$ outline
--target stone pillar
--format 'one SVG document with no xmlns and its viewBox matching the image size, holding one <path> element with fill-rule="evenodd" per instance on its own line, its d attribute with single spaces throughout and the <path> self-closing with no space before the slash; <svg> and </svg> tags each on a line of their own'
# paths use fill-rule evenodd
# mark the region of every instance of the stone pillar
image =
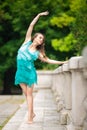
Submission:
<svg viewBox="0 0 87 130">
<path fill-rule="evenodd" d="M 62 100 L 63 93 L 63 89 L 62 85 L 63 81 L 62 83 L 63 79 L 62 74 L 62 67 L 61 65 L 58 69 L 58 73 L 57 82 L 58 86 L 57 84 L 57 90 L 58 94 Z"/>
<path fill-rule="evenodd" d="M 64 91 L 63 89 L 64 97 L 65 107 L 67 110 L 71 110 L 72 106 L 72 96 L 71 83 L 71 72 L 69 71 L 68 64 L 65 64 L 61 67 L 63 67 L 63 72 L 65 81 L 64 84 Z"/>
<path fill-rule="evenodd" d="M 63 77 L 64 79 L 62 71 L 62 67 L 61 65 L 58 69 L 57 83 L 57 94 L 58 92 L 57 102 L 58 106 L 57 104 L 58 109 L 57 107 L 58 111 L 59 112 L 64 108 L 64 104 L 63 91 L 64 84 L 64 80 Z"/>
<path fill-rule="evenodd" d="M 52 82 L 53 80 L 51 88 L 54 93 L 55 96 L 57 97 L 58 96 L 57 89 L 56 85 L 57 87 L 57 81 L 56 83 L 57 79 L 58 71 L 57 72 L 58 67 L 55 71 L 54 70 L 52 76 L 53 74 L 52 78 L 53 76 Z"/>
<path fill-rule="evenodd" d="M 52 81 L 52 85 L 51 88 L 54 93 L 55 89 L 55 71 L 53 71 Z"/>
<path fill-rule="evenodd" d="M 62 80 L 63 84 L 62 88 L 63 86 L 63 98 L 64 102 L 62 103 L 64 103 L 64 107 L 60 114 L 60 123 L 64 125 L 66 125 L 70 123 L 71 119 L 71 115 L 70 114 L 72 107 L 72 98 L 71 83 L 71 73 L 69 71 L 68 64 L 64 64 L 62 67 L 63 75 L 63 79 Z"/>
<path fill-rule="evenodd" d="M 83 49 L 82 53 L 83 57 L 83 61 L 84 67 L 83 71 L 84 81 L 85 79 L 84 83 L 86 88 L 86 93 L 87 91 L 87 46 Z M 83 102 L 86 113 L 86 117 L 84 121 L 83 128 L 83 130 L 87 130 L 87 93 L 86 96 Z M 80 63 L 81 65 L 81 62 Z"/>
<path fill-rule="evenodd" d="M 83 57 L 73 57 L 70 59 L 69 66 L 70 71 L 71 69 L 72 77 L 72 85 L 71 83 L 72 89 L 72 125 L 73 129 L 71 128 L 70 130 L 82 130 L 84 120 L 86 116 L 86 111 L 85 111 L 83 102 L 86 96 L 86 92 L 87 94 L 85 87 L 84 81 L 82 68 L 80 68 L 81 66 L 79 64 L 79 60 Z"/>
</svg>

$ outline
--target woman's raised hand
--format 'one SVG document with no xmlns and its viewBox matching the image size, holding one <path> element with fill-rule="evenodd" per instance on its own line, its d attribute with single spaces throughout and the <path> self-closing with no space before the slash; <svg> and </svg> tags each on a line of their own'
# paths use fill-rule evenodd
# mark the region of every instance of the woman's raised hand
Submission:
<svg viewBox="0 0 87 130">
<path fill-rule="evenodd" d="M 38 14 L 41 16 L 48 15 L 50 13 L 48 11 L 46 11 Z"/>
</svg>

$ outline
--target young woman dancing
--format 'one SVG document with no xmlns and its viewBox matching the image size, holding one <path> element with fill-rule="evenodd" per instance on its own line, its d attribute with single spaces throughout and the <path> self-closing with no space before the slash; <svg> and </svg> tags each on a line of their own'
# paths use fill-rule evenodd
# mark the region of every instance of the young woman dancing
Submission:
<svg viewBox="0 0 87 130">
<path fill-rule="evenodd" d="M 41 16 L 45 16 L 49 14 L 47 10 L 46 12 L 39 13 L 33 20 L 30 24 L 27 31 L 25 39 L 23 43 L 19 49 L 18 51 L 17 58 L 17 69 L 15 77 L 15 85 L 18 85 L 19 84 L 22 89 L 23 93 L 25 94 L 28 106 L 28 122 L 29 124 L 33 123 L 33 119 L 35 115 L 33 108 L 33 88 L 35 83 L 37 83 L 37 75 L 36 70 L 34 64 L 34 62 L 38 57 L 41 61 L 46 62 L 52 64 L 62 64 L 67 62 L 66 60 L 65 62 L 53 60 L 48 58 L 45 53 L 44 48 L 44 43 L 45 39 L 43 34 L 41 33 L 36 33 L 32 38 L 32 33 L 34 26 L 38 20 Z"/>
</svg>

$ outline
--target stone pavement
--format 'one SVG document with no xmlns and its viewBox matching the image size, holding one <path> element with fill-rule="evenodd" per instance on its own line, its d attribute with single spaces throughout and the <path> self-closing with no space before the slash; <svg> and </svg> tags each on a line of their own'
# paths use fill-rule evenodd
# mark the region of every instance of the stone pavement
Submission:
<svg viewBox="0 0 87 130">
<path fill-rule="evenodd" d="M 24 96 L 22 95 L 13 95 L 15 96 L 11 95 L 0 95 L 0 129 L 1 129 L 10 117 L 18 110 L 19 106 L 19 104 L 23 103 L 24 101 Z"/>
<path fill-rule="evenodd" d="M 66 130 L 66 127 L 65 126 L 61 126 L 59 122 L 59 113 L 57 111 L 57 107 L 54 96 L 51 90 L 52 89 L 39 89 L 37 93 L 34 98 L 34 109 L 36 116 L 34 119 L 34 123 L 32 124 L 28 124 L 26 123 L 27 119 L 27 108 L 26 103 L 25 101 L 21 107 L 9 121 L 2 130 Z"/>
</svg>

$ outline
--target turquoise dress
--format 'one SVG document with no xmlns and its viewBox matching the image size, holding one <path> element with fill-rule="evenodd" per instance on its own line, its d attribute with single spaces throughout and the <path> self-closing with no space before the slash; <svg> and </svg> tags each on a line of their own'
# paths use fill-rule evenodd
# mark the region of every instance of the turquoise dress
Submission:
<svg viewBox="0 0 87 130">
<path fill-rule="evenodd" d="M 34 84 L 37 83 L 37 75 L 36 70 L 34 65 L 34 61 L 38 58 L 39 54 L 39 52 L 37 49 L 35 52 L 31 52 L 29 49 L 29 47 L 32 43 L 33 42 L 29 41 L 24 44 L 21 44 L 23 45 L 19 48 L 17 58 L 17 69 L 15 77 L 15 85 L 17 85 L 21 83 L 24 83 L 30 87 Z"/>
</svg>

